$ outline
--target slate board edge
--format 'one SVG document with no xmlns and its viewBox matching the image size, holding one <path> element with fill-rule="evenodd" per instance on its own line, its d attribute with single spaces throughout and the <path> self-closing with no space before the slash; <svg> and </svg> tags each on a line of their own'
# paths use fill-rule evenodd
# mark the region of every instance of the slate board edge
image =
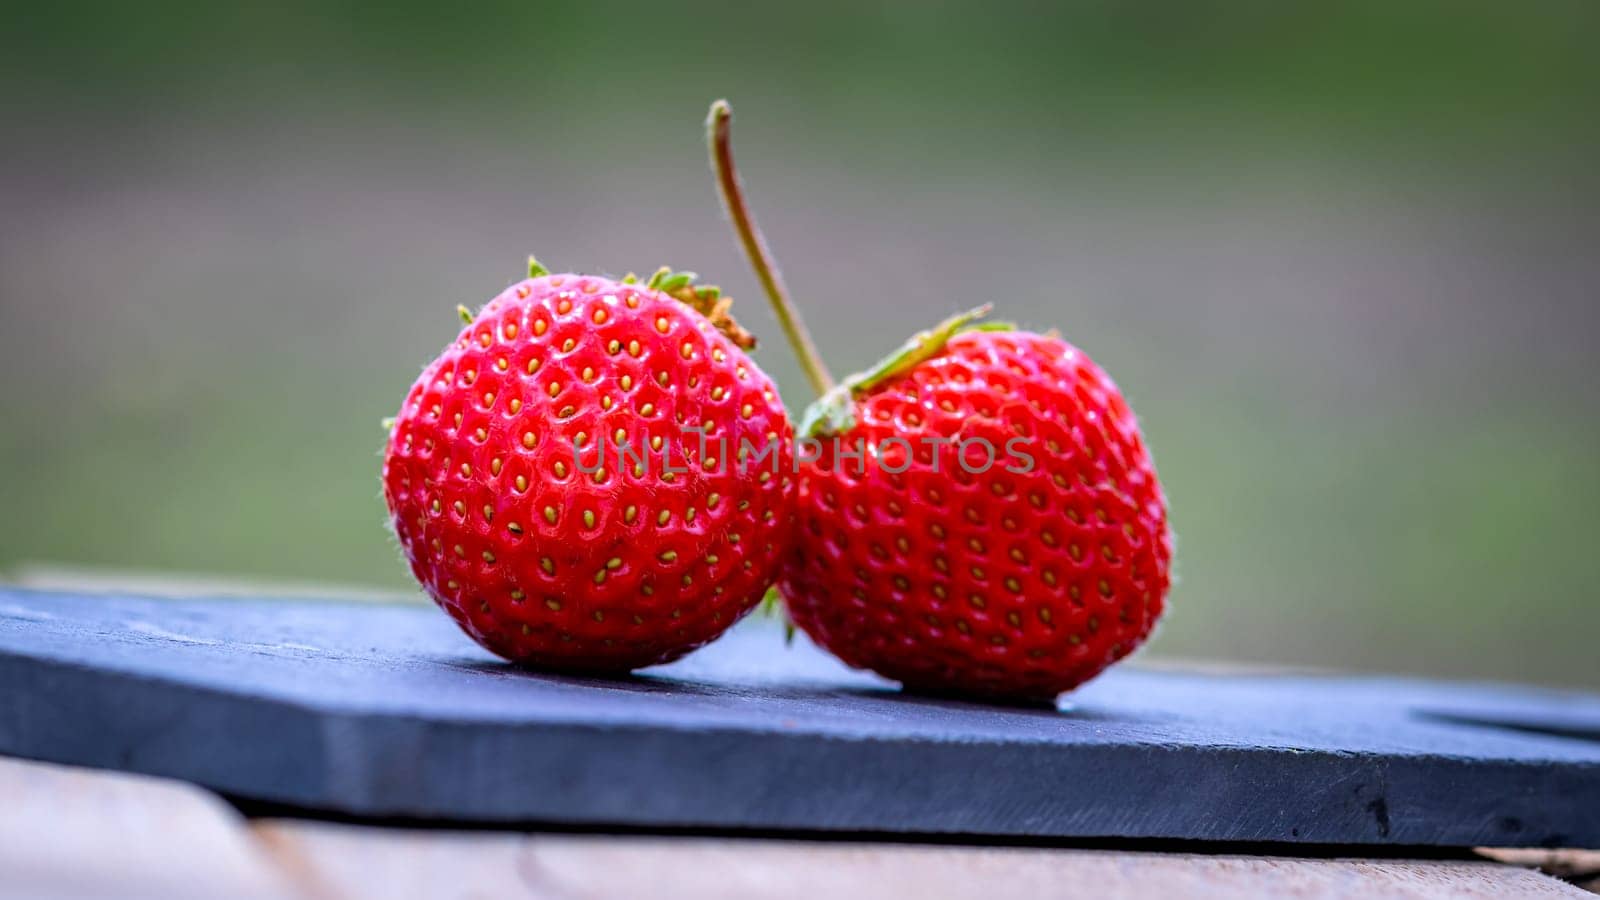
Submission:
<svg viewBox="0 0 1600 900">
<path fill-rule="evenodd" d="M 1062 748 L 995 745 L 777 734 L 735 729 L 687 732 L 630 726 L 545 723 L 508 727 L 325 710 L 289 701 L 252 698 L 243 706 L 231 691 L 8 653 L 0 654 L 0 681 L 14 700 L 0 714 L 0 754 L 179 778 L 242 799 L 366 818 L 438 819 L 476 823 L 903 833 L 1050 838 L 1176 839 L 1236 843 L 1471 846 L 1600 846 L 1600 766 L 1552 766 L 1425 756 L 1391 759 L 1325 752 L 1148 746 Z M 508 780 L 472 763 L 478 754 L 507 753 L 522 761 Z M 1440 795 L 1441 780 L 1461 789 Z"/>
</svg>

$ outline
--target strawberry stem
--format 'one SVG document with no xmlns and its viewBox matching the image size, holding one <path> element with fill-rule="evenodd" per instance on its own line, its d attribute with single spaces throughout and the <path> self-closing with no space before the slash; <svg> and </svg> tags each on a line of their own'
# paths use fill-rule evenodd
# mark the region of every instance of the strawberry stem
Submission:
<svg viewBox="0 0 1600 900">
<path fill-rule="evenodd" d="M 733 159 L 729 134 L 731 108 L 726 100 L 717 100 L 711 106 L 707 121 L 707 140 L 720 197 L 740 240 L 743 250 L 770 301 L 775 314 L 813 390 L 820 396 L 833 388 L 834 380 L 789 295 L 777 265 L 747 205 Z"/>
</svg>

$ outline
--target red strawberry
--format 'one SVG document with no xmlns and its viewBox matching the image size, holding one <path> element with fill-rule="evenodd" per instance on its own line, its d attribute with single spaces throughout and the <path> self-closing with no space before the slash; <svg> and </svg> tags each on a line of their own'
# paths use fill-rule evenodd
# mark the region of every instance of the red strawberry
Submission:
<svg viewBox="0 0 1600 900">
<path fill-rule="evenodd" d="M 1085 354 L 1056 337 L 988 326 L 964 330 L 966 315 L 923 335 L 877 370 L 853 377 L 812 407 L 800 435 L 820 438 L 820 452 L 801 456 L 796 544 L 779 582 L 793 621 L 819 644 L 853 666 L 868 668 L 915 689 L 1012 698 L 1048 698 L 1081 684 L 1143 643 L 1163 609 L 1171 556 L 1165 501 L 1132 414 L 1114 384 Z"/>
<path fill-rule="evenodd" d="M 1172 554 L 1165 500 L 1133 415 L 1109 377 L 1077 349 L 1058 338 L 999 325 L 973 325 L 988 308 L 956 317 L 916 337 L 878 366 L 835 387 L 794 309 L 744 201 L 727 139 L 731 110 L 718 100 L 707 124 L 713 167 L 733 224 L 814 387 L 823 395 L 801 421 L 796 535 L 779 583 L 793 622 L 844 661 L 923 690 L 1012 699 L 1047 699 L 1084 682 L 1136 648 L 1147 637 L 1164 608 Z"/>
<path fill-rule="evenodd" d="M 569 274 L 552 275 L 532 262 L 530 276 L 492 299 L 414 384 L 392 428 L 383 468 L 384 493 L 401 547 L 423 587 L 476 641 L 507 659 L 546 669 L 619 672 L 669 661 L 715 638 L 757 603 L 772 580 L 791 524 L 790 427 L 772 382 L 740 348 L 754 342 L 727 317 L 727 298 L 663 269 L 648 285 Z M 755 462 L 735 458 L 743 447 Z"/>
</svg>

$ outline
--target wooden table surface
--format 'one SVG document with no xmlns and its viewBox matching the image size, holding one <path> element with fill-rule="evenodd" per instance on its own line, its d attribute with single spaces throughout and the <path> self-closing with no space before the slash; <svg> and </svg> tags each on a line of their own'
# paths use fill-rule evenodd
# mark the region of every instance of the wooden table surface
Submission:
<svg viewBox="0 0 1600 900">
<path fill-rule="evenodd" d="M 622 836 L 390 828 L 286 819 L 248 819 L 220 798 L 192 784 L 0 757 L 0 896 L 39 900 L 90 898 L 384 898 L 690 898 L 874 898 L 1125 897 L 1588 897 L 1581 884 L 1600 891 L 1600 854 L 1516 851 L 1497 854 L 1500 859 L 1359 859 L 1078 849 L 786 840 L 759 838 Z M 1541 864 L 1576 883 L 1536 871 Z"/>
</svg>

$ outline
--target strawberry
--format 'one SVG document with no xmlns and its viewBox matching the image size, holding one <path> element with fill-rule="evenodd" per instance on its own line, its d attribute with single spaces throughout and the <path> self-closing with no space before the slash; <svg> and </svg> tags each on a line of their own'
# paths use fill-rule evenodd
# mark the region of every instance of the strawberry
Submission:
<svg viewBox="0 0 1600 900">
<path fill-rule="evenodd" d="M 1112 380 L 1082 352 L 1053 334 L 1037 334 L 998 323 L 977 323 L 988 307 L 952 318 L 915 338 L 874 368 L 834 385 L 799 319 L 744 202 L 728 144 L 730 110 L 719 100 L 708 123 L 713 166 L 729 214 L 819 397 L 798 425 L 797 529 L 778 582 L 791 620 L 821 646 L 852 666 L 867 668 L 916 690 L 1013 700 L 1044 700 L 1077 686 L 1134 650 L 1147 638 L 1165 606 L 1172 554 L 1165 499 L 1133 414 Z"/>
<path fill-rule="evenodd" d="M 970 327 L 970 313 L 920 336 L 879 368 L 853 376 L 813 406 L 802 423 L 796 541 L 779 580 L 793 622 L 841 660 L 922 690 L 1021 699 L 1048 698 L 1081 684 L 1143 643 L 1163 610 L 1171 557 L 1165 501 L 1133 415 L 1110 378 L 1084 354 L 1058 337 L 997 326 Z"/>
<path fill-rule="evenodd" d="M 744 352 L 754 341 L 733 323 L 716 288 L 693 285 L 691 275 L 661 271 L 646 284 L 573 274 L 552 274 L 530 260 L 530 276 L 493 298 L 469 323 L 414 384 L 392 426 L 383 466 L 384 493 L 398 541 L 418 581 L 470 636 L 501 657 L 534 667 L 574 671 L 624 671 L 672 660 L 717 637 L 758 602 L 774 577 L 789 529 L 792 488 L 789 424 L 772 382 Z"/>
</svg>

